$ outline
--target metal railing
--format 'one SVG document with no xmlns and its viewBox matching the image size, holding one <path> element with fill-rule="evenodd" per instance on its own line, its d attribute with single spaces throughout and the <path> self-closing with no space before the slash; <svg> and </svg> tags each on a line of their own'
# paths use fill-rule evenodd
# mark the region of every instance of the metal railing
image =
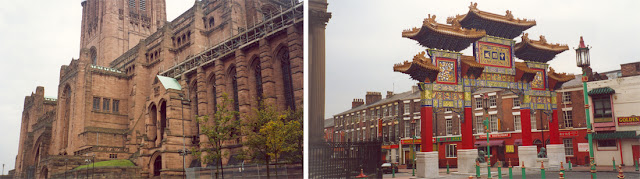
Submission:
<svg viewBox="0 0 640 179">
<path fill-rule="evenodd" d="M 378 178 L 382 178 L 383 175 L 380 169 L 382 162 L 382 156 L 381 141 L 376 141 L 372 142 L 344 142 L 322 143 L 311 145 L 309 148 L 309 178 L 353 178 L 358 175 L 359 175 L 361 170 L 368 176 Z"/>
<path fill-rule="evenodd" d="M 196 55 L 172 67 L 165 71 L 160 73 L 160 75 L 169 77 L 178 78 L 181 74 L 195 70 L 195 68 L 202 65 L 211 63 L 218 58 L 226 56 L 232 53 L 237 49 L 245 45 L 257 42 L 258 40 L 271 34 L 282 30 L 286 30 L 285 28 L 296 23 L 303 19 L 303 3 L 297 1 L 294 6 L 279 13 L 247 29 L 215 46 L 203 51 Z"/>
</svg>

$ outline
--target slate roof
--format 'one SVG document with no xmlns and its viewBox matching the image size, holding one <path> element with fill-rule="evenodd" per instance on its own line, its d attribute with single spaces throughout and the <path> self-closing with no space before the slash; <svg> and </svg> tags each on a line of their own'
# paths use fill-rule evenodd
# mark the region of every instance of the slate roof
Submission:
<svg viewBox="0 0 640 179">
<path fill-rule="evenodd" d="M 389 98 L 384 98 L 379 101 L 376 102 L 368 105 L 362 105 L 357 107 L 334 115 L 335 116 L 345 115 L 350 113 L 364 110 L 370 107 L 378 106 L 382 105 L 396 101 L 401 100 L 415 99 L 419 99 L 420 97 L 420 92 L 421 91 L 418 90 L 414 91 L 409 91 L 397 94 L 395 94 Z"/>
</svg>

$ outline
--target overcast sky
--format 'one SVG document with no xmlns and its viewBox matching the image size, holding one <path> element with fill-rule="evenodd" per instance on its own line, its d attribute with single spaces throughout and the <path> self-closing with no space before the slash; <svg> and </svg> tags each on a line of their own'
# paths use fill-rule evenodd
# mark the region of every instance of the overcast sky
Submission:
<svg viewBox="0 0 640 179">
<path fill-rule="evenodd" d="M 401 37 L 402 30 L 421 26 L 423 20 L 429 14 L 436 15 L 437 23 L 446 23 L 446 18 L 458 14 L 466 14 L 471 1 L 399 1 L 329 0 L 328 11 L 333 14 L 326 27 L 326 101 L 325 118 L 330 118 L 334 115 L 349 109 L 354 98 L 364 98 L 367 91 L 378 91 L 385 95 L 387 91 L 404 92 L 417 82 L 410 79 L 408 75 L 392 71 L 393 64 L 409 60 L 417 53 L 424 50 L 416 41 Z M 544 35 L 549 43 L 569 44 L 570 50 L 561 53 L 548 64 L 558 72 L 582 73 L 575 63 L 575 49 L 579 43 L 579 37 L 583 35 L 586 44 L 594 47 L 590 50 L 592 69 L 601 72 L 619 69 L 621 64 L 640 61 L 637 44 L 640 40 L 640 13 L 637 9 L 640 5 L 640 1 L 594 1 L 576 0 L 556 1 L 552 0 L 532 1 L 502 1 L 494 0 L 478 2 L 477 8 L 483 11 L 504 15 L 506 10 L 511 10 L 515 18 L 536 19 L 537 25 L 527 30 L 531 39 L 538 40 L 540 35 Z M 472 55 L 470 47 L 462 51 L 463 55 Z M 521 37 L 515 37 L 516 42 L 520 41 Z"/>
<path fill-rule="evenodd" d="M 71 58 L 78 58 L 79 52 L 81 21 L 81 9 L 80 0 L 32 0 L 28 1 L 18 0 L 1 0 L 0 6 L 0 115 L 0 164 L 5 164 L 5 173 L 14 168 L 18 147 L 19 134 L 24 98 L 34 92 L 37 86 L 45 86 L 45 96 L 57 97 L 57 89 L 59 78 L 59 72 L 61 65 L 69 65 Z M 192 6 L 195 0 L 166 0 L 167 10 L 167 20 L 172 20 Z"/>
</svg>

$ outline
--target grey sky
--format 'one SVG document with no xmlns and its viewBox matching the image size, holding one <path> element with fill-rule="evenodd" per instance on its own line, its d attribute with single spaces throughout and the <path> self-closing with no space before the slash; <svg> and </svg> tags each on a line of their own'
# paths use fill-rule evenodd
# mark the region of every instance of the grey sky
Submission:
<svg viewBox="0 0 640 179">
<path fill-rule="evenodd" d="M 29 1 L 17 0 L 2 0 L 0 4 L 0 112 L 0 124 L 0 164 L 5 164 L 5 174 L 9 170 L 14 168 L 18 147 L 19 134 L 24 98 L 34 92 L 37 86 L 45 86 L 45 96 L 57 97 L 57 90 L 60 66 L 69 64 L 72 57 L 78 59 L 80 39 L 81 9 L 80 0 L 33 0 Z M 167 19 L 172 20 L 192 6 L 195 0 L 166 0 L 167 10 Z"/>
<path fill-rule="evenodd" d="M 466 14 L 471 1 L 397 1 L 329 0 L 328 11 L 333 14 L 326 28 L 326 105 L 325 118 L 346 110 L 350 109 L 353 98 L 363 98 L 367 91 L 379 91 L 385 95 L 387 91 L 403 92 L 409 90 L 417 81 L 410 80 L 408 75 L 392 71 L 393 64 L 409 60 L 416 54 L 425 49 L 412 40 L 400 37 L 402 30 L 421 26 L 422 20 L 430 14 L 437 16 L 436 21 L 440 23 L 446 23 L 446 18 L 458 14 Z M 478 9 L 497 14 L 504 15 L 506 10 L 511 10 L 515 18 L 536 19 L 537 25 L 526 31 L 531 39 L 537 40 L 540 35 L 544 35 L 549 43 L 568 44 L 571 49 L 560 54 L 549 63 L 558 72 L 581 73 L 575 64 L 575 53 L 573 49 L 578 45 L 580 36 L 584 36 L 585 43 L 594 47 L 591 51 L 592 68 L 596 71 L 608 71 L 620 68 L 619 64 L 639 61 L 636 44 L 640 41 L 640 11 L 636 11 L 640 5 L 640 1 L 590 1 L 578 0 L 556 1 L 552 0 L 532 1 L 507 1 L 492 0 L 478 2 Z M 464 55 L 472 55 L 470 47 L 462 51 Z M 516 42 L 520 42 L 520 37 L 515 37 Z"/>
</svg>

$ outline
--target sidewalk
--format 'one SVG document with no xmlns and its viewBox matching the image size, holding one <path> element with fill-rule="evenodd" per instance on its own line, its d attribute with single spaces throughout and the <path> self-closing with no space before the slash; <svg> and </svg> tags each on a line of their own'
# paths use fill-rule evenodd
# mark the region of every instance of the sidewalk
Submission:
<svg viewBox="0 0 640 179">
<path fill-rule="evenodd" d="M 468 175 L 457 174 L 457 168 L 450 168 L 450 174 L 446 174 L 446 168 L 439 168 L 439 174 L 440 178 L 455 179 L 466 179 L 470 176 Z M 583 173 L 579 175 L 589 175 L 590 168 L 586 166 L 574 166 L 571 171 L 565 168 L 565 173 L 572 176 L 578 176 L 569 173 Z M 605 174 L 614 176 L 618 173 L 617 169 L 614 173 L 612 166 L 599 166 L 595 168 L 600 177 Z M 395 174 L 395 178 L 402 179 L 406 179 L 415 178 L 415 176 L 412 176 L 412 169 L 404 169 L 400 168 L 398 172 Z M 622 169 L 625 175 L 630 174 L 630 176 L 637 176 L 640 172 L 635 171 L 635 166 L 623 166 Z M 502 169 L 503 178 L 508 178 L 508 167 Z M 492 167 L 492 174 L 496 179 L 497 173 L 497 167 Z M 539 173 L 527 173 L 527 176 L 532 175 L 531 179 L 532 178 L 538 178 Z M 547 177 L 556 176 L 558 172 L 547 172 Z M 483 173 L 483 177 L 486 177 L 486 168 L 481 169 L 481 173 Z M 392 178 L 393 174 L 385 174 L 383 178 Z M 475 174 L 471 175 L 475 178 Z M 518 174 L 513 176 L 519 176 Z"/>
</svg>

